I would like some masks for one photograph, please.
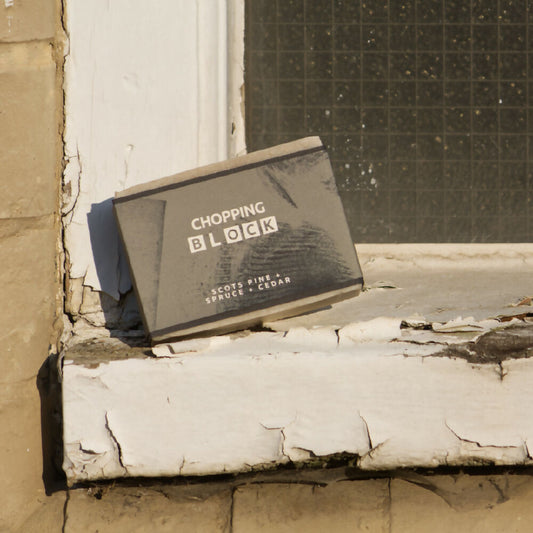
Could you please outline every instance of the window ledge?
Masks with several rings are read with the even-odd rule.
[[[533,368],[532,280],[533,245],[438,245],[358,245],[367,288],[360,296],[317,313],[268,324],[269,331],[236,334],[161,345],[153,349],[132,346],[120,339],[103,337],[96,332],[76,337],[63,354],[64,467],[69,484],[91,480],[135,476],[203,475],[226,472],[242,472],[290,462],[304,462],[343,452],[353,455],[359,468],[368,470],[481,464],[517,465],[532,464],[533,422],[531,415]]]

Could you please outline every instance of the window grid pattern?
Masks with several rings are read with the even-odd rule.
[[[532,217],[533,91],[533,0],[406,0],[402,2],[379,0],[248,0],[246,7],[246,101],[248,150],[255,150],[308,135],[319,135],[326,144],[354,240],[361,242],[527,242],[533,235]]]

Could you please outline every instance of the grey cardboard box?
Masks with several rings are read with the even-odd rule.
[[[115,194],[113,205],[128,260],[145,327],[153,342],[191,335],[223,333],[260,324],[266,319],[271,320],[306,312],[355,295],[360,291],[363,282],[362,275],[337,191],[327,152],[318,137],[310,137],[137,186]]]

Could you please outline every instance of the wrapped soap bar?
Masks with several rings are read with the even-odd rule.
[[[193,335],[223,333],[306,312],[355,295],[361,290],[363,279],[326,150],[318,137],[310,137],[136,186],[116,194],[113,205],[145,327],[153,342]]]

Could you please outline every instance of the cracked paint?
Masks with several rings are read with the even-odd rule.
[[[493,464],[531,464],[527,442],[533,435],[533,423],[527,408],[511,411],[506,406],[529,403],[530,388],[527,376],[533,376],[533,364],[528,357],[506,361],[508,375],[502,383],[491,363],[472,363],[462,358],[442,357],[439,344],[430,344],[434,356],[426,354],[425,347],[415,346],[423,355],[383,357],[396,342],[349,344],[331,349],[334,333],[322,331],[311,345],[306,334],[299,330],[292,334],[262,332],[213,344],[200,340],[201,356],[189,340],[186,351],[172,357],[115,360],[94,368],[69,363],[64,365],[64,408],[67,475],[70,481],[116,476],[194,475],[244,471],[287,462],[306,462],[344,452],[358,458],[357,467],[367,470],[444,465]],[[101,455],[86,452],[101,449],[82,436],[93,431],[100,432],[109,452]],[[97,426],[92,427],[81,413],[88,408]],[[121,426],[110,423],[110,411]],[[102,380],[88,379],[97,371]],[[525,385],[512,387],[518,377]],[[93,394],[80,390],[90,384]],[[505,330],[512,336],[516,325]],[[299,353],[296,339],[303,343]],[[520,371],[512,367],[520,362]]]
[[[360,417],[363,423],[366,430],[367,435],[368,439],[368,445],[369,451],[373,451],[372,450],[374,447],[372,443],[372,439],[371,437],[369,428],[367,423],[365,419],[359,414]]]
[[[110,426],[108,413],[106,411],[105,416],[105,427],[108,432],[111,439],[112,440],[117,451],[117,459],[119,464],[124,470],[126,475],[128,474],[128,470],[123,462],[122,451],[120,444],[113,432]]]
[[[279,432],[279,453],[281,460],[285,459],[286,461],[290,461],[291,459],[290,455],[285,452],[285,446],[286,436],[284,427],[271,427],[261,423],[260,424],[263,428],[269,432],[274,431]],[[253,466],[247,463],[247,467],[251,469]]]
[[[482,457],[487,448],[493,449],[489,453],[493,456],[498,455],[501,462],[508,464],[522,464],[528,461],[528,450],[526,442],[521,438],[510,435],[499,435],[493,431],[479,431],[479,429],[464,428],[464,434],[460,434],[445,420],[445,425],[449,430],[458,440],[460,444],[460,454],[467,453],[470,455]]]
[[[370,271],[368,278],[395,279],[396,290],[380,286],[367,291],[359,297],[305,317],[270,323],[266,330],[162,344],[151,349],[156,358],[127,349],[103,339],[65,354],[63,389],[66,461],[69,481],[111,476],[111,465],[96,467],[93,455],[80,453],[79,441],[87,450],[102,449],[89,443],[101,438],[110,451],[102,462],[112,458],[118,476],[124,475],[117,451],[105,427],[105,413],[113,412],[112,431],[121,449],[121,460],[131,476],[196,475],[259,470],[289,461],[307,463],[346,453],[361,470],[377,470],[413,467],[532,464],[528,444],[533,437],[532,400],[531,316],[505,304],[516,301],[518,291],[530,294],[530,264],[522,258],[506,257],[505,246],[502,260],[515,268],[514,282],[498,286],[497,296],[468,292],[464,284],[490,288],[493,271],[481,269],[477,258],[473,271],[450,264],[450,272],[409,270],[419,259],[405,263],[394,260],[395,273]],[[444,300],[434,299],[426,306],[427,286],[438,285]],[[467,301],[458,313],[450,305],[458,289]],[[100,361],[91,368],[90,358]]]
[[[63,201],[64,245],[68,259],[67,274],[71,279],[82,279],[85,286],[107,293],[117,301],[130,290],[131,284],[124,259],[120,253],[118,233],[112,216],[110,200],[118,190],[236,155],[244,150],[244,132],[240,90],[243,74],[242,40],[235,36],[243,34],[244,2],[234,2],[228,12],[218,7],[207,16],[199,2],[182,3],[166,0],[160,2],[158,9],[146,11],[144,2],[132,2],[127,9],[118,4],[70,0],[65,7],[63,25],[69,42],[66,47],[64,84],[65,108]],[[226,16],[232,31],[228,54],[226,50]],[[177,68],[168,69],[170,63]]]

